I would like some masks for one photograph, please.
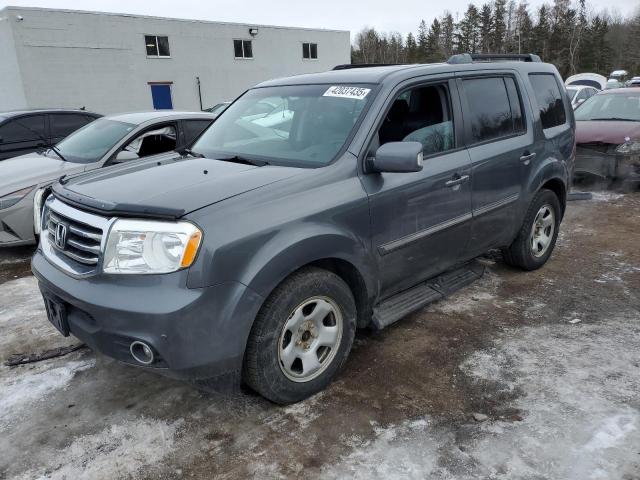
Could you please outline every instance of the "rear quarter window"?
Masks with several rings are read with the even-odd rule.
[[[468,107],[466,114],[469,123],[468,127],[471,143],[479,143],[520,133],[524,130],[524,125],[520,101],[516,86],[512,77],[488,77],[467,79],[463,80],[464,93]]]
[[[530,81],[534,90],[540,113],[540,117],[543,129],[548,129],[565,124],[567,119],[564,103],[556,77],[552,74],[536,73],[534,74],[529,74]]]

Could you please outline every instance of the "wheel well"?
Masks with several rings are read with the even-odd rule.
[[[562,212],[563,216],[565,211],[566,205],[566,194],[567,196],[566,188],[564,184],[561,180],[557,179],[551,179],[542,185],[541,189],[548,189],[554,192],[558,198],[561,205]]]
[[[357,326],[360,328],[367,326],[371,318],[371,309],[366,285],[364,280],[357,268],[347,261],[336,258],[327,258],[312,262],[306,266],[315,266],[330,271],[338,276],[347,283],[354,297],[357,310]]]

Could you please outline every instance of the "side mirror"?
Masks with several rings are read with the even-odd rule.
[[[115,158],[114,163],[120,163],[131,160],[137,159],[140,157],[135,153],[127,150],[123,150],[119,152]]]
[[[376,172],[404,173],[421,171],[423,167],[423,145],[419,142],[407,141],[409,142],[389,142],[379,147],[375,154],[375,157],[370,160],[371,169]]]

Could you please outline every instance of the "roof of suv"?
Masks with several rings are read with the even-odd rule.
[[[522,69],[529,71],[554,72],[555,68],[549,64],[541,62],[526,62],[525,61],[477,61],[464,63],[405,64],[401,65],[375,66],[364,68],[344,68],[323,72],[299,75],[271,80],[260,83],[255,87],[264,87],[288,85],[322,84],[337,83],[380,83],[388,77],[408,78],[420,75],[443,73],[459,71],[490,70],[507,68],[512,69]]]

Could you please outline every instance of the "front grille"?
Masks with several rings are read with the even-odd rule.
[[[97,265],[100,258],[100,249],[103,232],[99,229],[79,222],[55,212],[49,212],[47,225],[51,243],[53,247],[73,260],[88,265]],[[56,242],[56,231],[59,225],[66,227],[66,238],[60,246]]]
[[[67,204],[54,197],[49,197],[46,202],[43,214],[43,239],[41,243],[43,252],[52,262],[71,273],[78,275],[88,275],[94,273],[100,264],[103,246],[103,238],[108,230],[111,219],[100,216],[78,209]]]

